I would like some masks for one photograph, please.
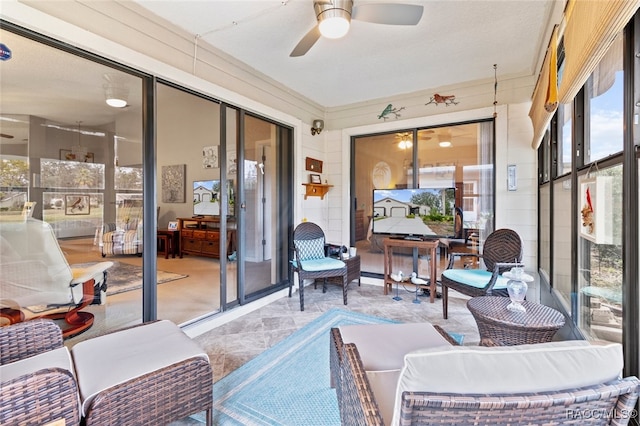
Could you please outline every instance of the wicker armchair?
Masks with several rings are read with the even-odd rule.
[[[323,293],[326,292],[327,278],[336,277],[340,277],[343,291],[343,299],[344,305],[347,305],[348,270],[346,264],[340,260],[325,256],[325,235],[321,228],[316,224],[309,222],[303,222],[296,227],[293,234],[293,240],[295,258],[291,262],[293,271],[298,273],[300,304],[301,311],[304,311],[304,279],[323,279]],[[290,281],[289,290],[289,297],[292,297],[292,291],[293,283]]]
[[[80,413],[78,399],[78,389],[69,360],[68,351],[64,348],[61,329],[51,320],[38,319],[0,328],[0,425],[41,425],[63,420],[67,426],[80,424]],[[47,369],[42,366],[50,364],[42,359],[56,359],[56,352],[68,361],[68,369],[52,366]]]
[[[416,425],[447,424],[464,425],[468,424],[483,425],[507,424],[511,425],[566,424],[627,425],[634,414],[640,388],[640,381],[634,376],[585,386],[554,391],[544,391],[525,393],[478,393],[428,392],[402,391],[395,424],[403,426]],[[337,357],[333,362],[339,362],[340,369],[338,378],[340,382],[336,385],[342,425],[383,426],[390,423],[384,421],[370,381],[370,377],[364,366],[356,344],[346,343],[338,346],[341,350],[341,362]],[[462,382],[459,387],[463,389],[468,385]],[[487,370],[491,372],[492,368],[488,365]]]
[[[448,319],[448,290],[452,289],[471,297],[488,295],[503,296],[508,296],[506,288],[507,279],[499,275],[515,266],[522,266],[522,240],[516,232],[510,229],[498,229],[490,234],[484,242],[482,254],[453,252],[449,254],[449,263],[446,269],[441,273],[443,311],[443,318]],[[454,268],[455,258],[474,257],[483,260],[486,270],[464,268],[460,269]]]

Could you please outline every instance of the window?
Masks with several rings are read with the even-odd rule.
[[[588,107],[589,137],[586,141],[584,162],[587,164],[617,153],[623,150],[623,63],[622,49],[623,45],[623,38],[620,34],[596,69],[590,77],[585,87],[586,96],[589,100]]]

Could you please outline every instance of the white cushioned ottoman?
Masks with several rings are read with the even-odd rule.
[[[164,424],[201,411],[208,411],[206,420],[210,421],[210,410],[213,402],[212,393],[213,377],[208,355],[177,326],[170,321],[164,320],[145,324],[114,332],[78,343],[71,350],[82,403],[81,410],[88,426],[92,424]]]

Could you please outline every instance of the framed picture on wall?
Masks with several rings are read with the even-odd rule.
[[[309,182],[313,184],[321,184],[321,176],[318,174],[310,174],[309,177]]]
[[[167,203],[185,203],[186,197],[185,179],[186,179],[186,164],[181,164],[179,165],[162,166],[162,179],[161,183],[162,193],[162,202]]]
[[[65,215],[90,215],[90,195],[65,195]]]

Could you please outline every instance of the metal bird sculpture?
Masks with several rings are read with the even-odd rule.
[[[420,287],[418,286],[427,284],[429,283],[425,280],[418,277],[416,272],[412,272],[410,278],[410,282],[415,285],[416,285],[416,297],[413,303],[417,304],[421,303],[420,302],[418,298],[418,291]]]
[[[416,272],[412,272],[411,275],[410,282],[416,285],[424,285],[428,284],[428,281],[425,280],[418,277]]]
[[[390,275],[391,279],[395,281],[396,283],[396,295],[391,299],[398,301],[399,301],[403,299],[399,296],[399,285],[398,287],[399,282],[405,281],[404,280],[404,276],[401,270],[397,274],[391,273]]]
[[[436,93],[431,97],[429,102],[424,105],[435,104],[436,106],[439,104],[443,104],[446,106],[453,105],[457,105],[459,102],[455,100],[455,95],[441,95]]]
[[[397,274],[391,273],[390,276],[395,282],[400,282],[404,281],[404,276],[402,271],[399,271]]]

